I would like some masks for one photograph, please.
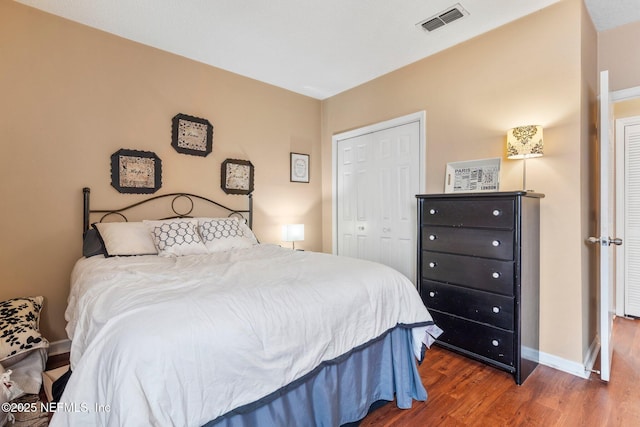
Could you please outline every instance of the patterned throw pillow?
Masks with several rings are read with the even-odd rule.
[[[204,245],[198,232],[198,220],[190,218],[189,219],[178,219],[158,221],[143,221],[146,225],[151,233],[156,247],[160,256],[178,256],[202,254],[207,254],[207,247]]]
[[[246,224],[235,217],[229,218],[198,218],[199,230],[205,245],[210,252],[227,251],[233,249],[250,247],[258,243],[252,232]]]
[[[39,348],[47,348],[50,343],[39,333],[39,318],[43,300],[42,296],[22,298],[16,298],[0,302],[0,360],[4,365],[17,361],[19,356],[24,355],[34,349]],[[12,362],[6,362],[9,358]]]

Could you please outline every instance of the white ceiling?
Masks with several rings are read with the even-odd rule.
[[[26,5],[144,44],[318,99],[324,99],[356,86],[555,3],[559,0],[227,0],[15,0]],[[598,32],[640,19],[640,0],[585,0]],[[455,6],[457,2],[470,14],[429,34],[416,24]]]
[[[615,28],[628,23],[635,22],[640,20],[640,0],[584,0],[591,16],[597,31],[603,31]]]

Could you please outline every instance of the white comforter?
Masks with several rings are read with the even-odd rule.
[[[425,325],[431,318],[412,283],[393,269],[371,262],[311,252],[292,251],[271,245],[258,245],[253,248],[215,254],[167,258],[152,256],[104,258],[100,256],[79,260],[72,273],[72,284],[66,316],[68,321],[67,332],[72,341],[71,356],[72,375],[50,426],[100,426],[199,426],[237,407],[258,400],[308,373],[324,361],[329,361],[379,336],[397,325],[423,326],[414,330],[414,337],[425,337]],[[422,344],[414,338],[415,352]]]

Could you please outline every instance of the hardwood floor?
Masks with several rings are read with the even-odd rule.
[[[559,426],[640,426],[640,320],[616,318],[614,325],[612,370],[610,383],[601,382],[597,374],[592,374],[589,379],[583,379],[545,366],[539,365],[522,386],[517,386],[509,374],[436,347],[429,350],[419,370],[428,394],[427,402],[415,402],[410,410],[400,410],[392,403],[386,405],[370,414],[360,425],[361,427],[400,426]]]

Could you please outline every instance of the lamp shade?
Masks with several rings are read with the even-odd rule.
[[[539,157],[543,155],[543,131],[542,126],[534,125],[530,125],[512,128],[507,132],[507,157],[510,159],[523,159],[535,157]]]
[[[282,241],[288,242],[303,241],[304,239],[304,224],[287,224],[282,226]]]

